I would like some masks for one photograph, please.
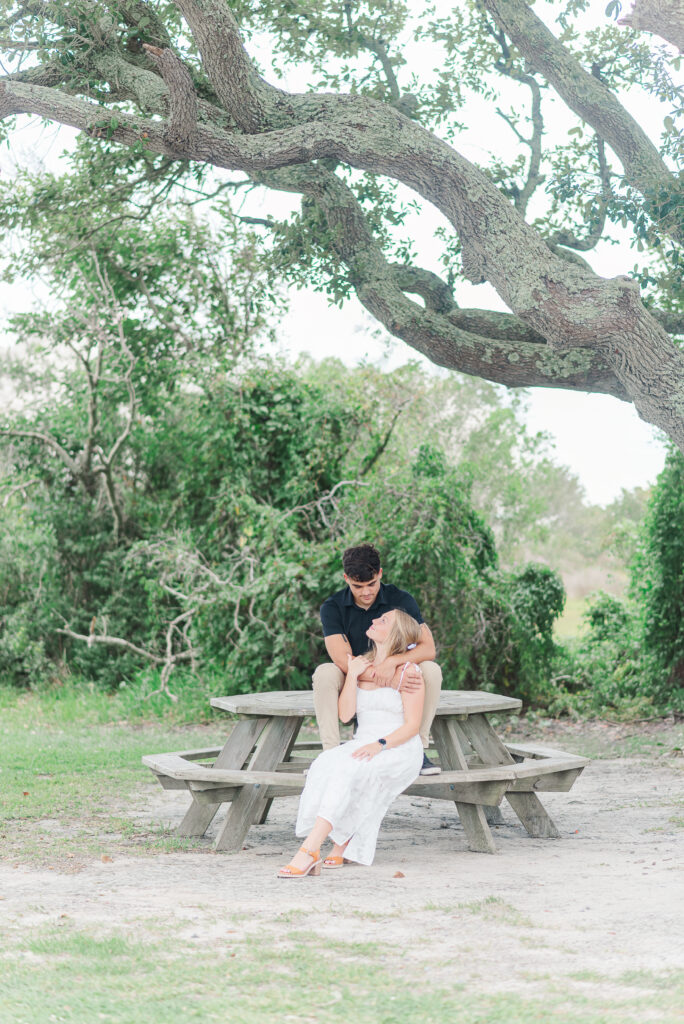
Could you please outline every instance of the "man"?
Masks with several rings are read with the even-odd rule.
[[[345,550],[342,561],[346,586],[326,600],[320,610],[326,649],[331,661],[318,666],[313,675],[314,704],[323,750],[339,745],[338,698],[346,676],[349,654],[356,656],[366,653],[369,647],[366,631],[373,620],[392,608],[402,608],[421,624],[421,640],[414,649],[373,665],[362,678],[372,679],[380,686],[390,685],[397,666],[408,661],[420,666],[420,670],[408,669],[404,677],[403,687],[410,689],[419,686],[421,672],[425,683],[425,702],[420,734],[424,749],[429,746],[429,732],[440,695],[442,677],[441,668],[433,661],[436,652],[432,636],[413,596],[393,585],[382,583],[382,571],[379,554],[371,544],[365,544]],[[438,774],[441,769],[424,756],[421,775]]]

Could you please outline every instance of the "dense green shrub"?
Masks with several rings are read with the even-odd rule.
[[[636,534],[631,572],[630,596],[623,600],[607,594],[597,594],[585,613],[585,630],[577,639],[565,643],[556,653],[554,677],[559,685],[548,706],[555,712],[571,710],[594,714],[608,711],[634,716],[684,710],[684,456],[673,448],[651,494],[643,524]]]
[[[133,651],[70,640],[56,632],[67,621],[73,633],[118,636],[161,658],[169,635],[174,651],[195,651],[175,672],[221,678],[224,692],[307,687],[313,666],[324,657],[317,607],[342,584],[340,556],[344,546],[370,539],[381,549],[387,579],[413,592],[435,634],[447,687],[503,690],[534,702],[542,700],[553,654],[552,625],[564,602],[558,576],[543,566],[528,566],[514,573],[500,571],[492,532],[470,501],[469,484],[438,446],[421,445],[410,463],[377,462],[395,414],[390,402],[370,417],[368,396],[318,384],[310,374],[262,359],[196,393],[185,391],[158,403],[156,416],[140,419],[130,437],[129,455],[116,480],[125,529],[116,532],[110,507],[95,493],[55,472],[55,458],[43,448],[28,450],[15,442],[17,468],[29,461],[42,486],[33,488],[28,506],[17,496],[15,513],[30,531],[41,521],[49,541],[44,557],[52,594],[47,601],[30,574],[22,576],[8,561],[0,624],[0,673],[14,682],[35,682],[50,663],[111,688],[131,680],[144,663]],[[8,630],[30,615],[34,625],[31,644],[18,629],[11,644]],[[59,406],[47,426],[56,436],[68,437]],[[30,542],[17,525],[13,540],[24,551]]]
[[[684,454],[672,448],[652,493],[634,567],[632,587],[641,612],[645,675],[648,691],[658,705],[684,710]]]
[[[550,696],[549,711],[557,714],[569,712],[593,715],[609,713],[630,717],[653,713],[653,702],[644,672],[639,620],[636,607],[630,602],[606,593],[596,593],[583,615],[585,628],[577,638],[566,642],[556,651],[555,692]]]

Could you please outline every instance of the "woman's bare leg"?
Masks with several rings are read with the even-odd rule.
[[[332,829],[332,823],[321,817],[317,817],[314,826],[308,835],[302,842],[301,846],[308,850],[315,851],[319,850],[321,845]],[[295,855],[290,862],[292,866],[301,870],[307,868],[312,858],[308,855],[299,850]]]
[[[327,855],[327,857],[332,858],[343,857],[347,846],[350,840],[346,840],[343,844],[337,844],[335,843],[330,851]]]

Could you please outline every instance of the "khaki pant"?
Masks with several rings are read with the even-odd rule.
[[[324,751],[340,744],[338,708],[338,698],[344,684],[345,675],[334,663],[325,663],[317,667],[313,675],[313,688],[314,704],[321,741]],[[423,714],[420,727],[420,736],[424,748],[428,748],[430,727],[438,704],[441,690],[442,674],[441,668],[434,662],[427,661],[420,664],[425,684],[425,698]]]

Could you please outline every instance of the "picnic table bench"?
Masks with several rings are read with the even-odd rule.
[[[186,789],[192,801],[176,833],[181,836],[203,836],[222,803],[231,804],[214,848],[231,853],[241,849],[250,826],[265,822],[274,798],[299,794],[305,785],[305,771],[320,748],[319,742],[296,742],[303,720],[314,716],[312,691],[280,691],[211,698],[212,707],[239,716],[223,747],[147,755],[142,759],[165,789]],[[486,716],[520,711],[521,700],[480,691],[443,691],[432,726],[432,737],[442,770],[440,775],[421,776],[404,791],[406,795],[454,802],[470,849],[476,852],[497,852],[489,825],[501,822],[499,806],[505,797],[531,837],[556,838],[559,833],[536,793],[543,791],[568,791],[589,760],[555,749],[531,745],[504,744]]]

